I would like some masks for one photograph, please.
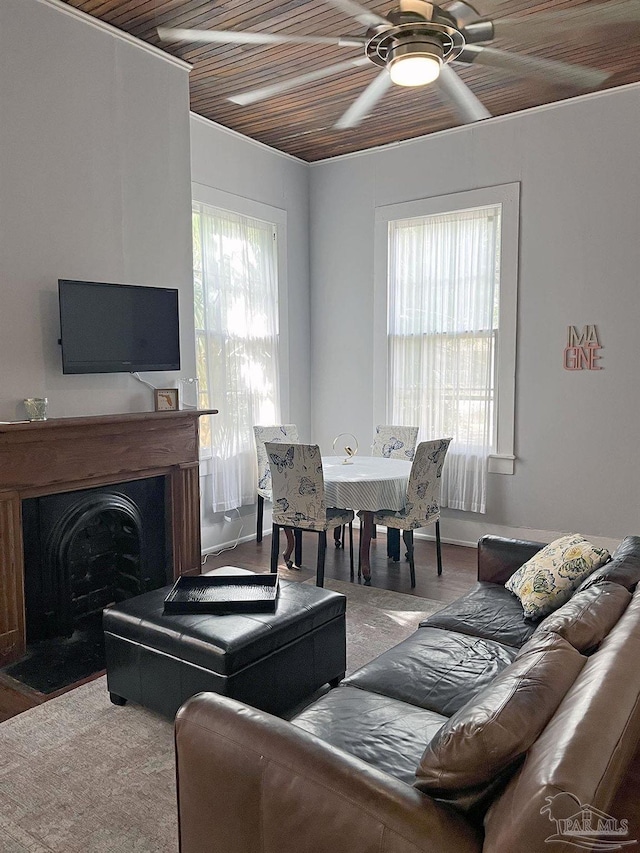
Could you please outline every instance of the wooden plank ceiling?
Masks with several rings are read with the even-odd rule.
[[[156,31],[157,26],[208,29],[254,30],[259,32],[331,36],[364,35],[366,27],[320,0],[65,0],[70,5],[189,62],[194,67],[189,78],[192,111],[257,140],[309,162],[428,134],[461,124],[453,109],[444,104],[432,86],[410,89],[392,86],[367,118],[355,129],[335,130],[334,123],[378,73],[376,66],[359,67],[250,106],[238,106],[227,97],[360,56],[361,48],[300,45],[257,46],[161,42]],[[599,89],[615,87],[640,80],[640,14],[636,23],[597,24],[570,31],[561,30],[543,36],[536,29],[512,39],[498,34],[491,47],[600,69],[611,74]],[[533,78],[516,77],[501,71],[457,64],[454,68],[494,117],[580,95],[582,90]],[[486,18],[525,17],[534,23],[536,16],[560,10],[606,6],[628,8],[639,0],[482,0],[475,0],[476,9]],[[394,7],[394,0],[360,0],[363,6],[384,15]]]

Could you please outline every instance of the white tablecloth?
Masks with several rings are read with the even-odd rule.
[[[343,464],[344,456],[322,457],[324,478],[326,507],[371,511],[386,509],[399,510],[405,506],[407,484],[412,462],[408,461],[378,457],[354,456],[351,464]]]

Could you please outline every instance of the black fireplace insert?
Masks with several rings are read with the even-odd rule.
[[[43,692],[50,692],[105,668],[101,624],[103,607],[167,585],[173,576],[165,522],[165,477],[154,477],[107,486],[22,500],[24,550],[27,656],[6,669],[11,676]]]

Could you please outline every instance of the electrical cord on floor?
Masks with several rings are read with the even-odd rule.
[[[228,551],[235,549],[239,543],[244,526],[241,515],[238,508],[234,508],[234,510],[237,514],[237,519],[239,519],[241,523],[235,542],[231,545],[216,552],[209,552],[202,558],[201,565],[204,565],[209,557],[216,557]],[[224,516],[225,521],[231,521],[234,519],[230,518],[226,512]]]

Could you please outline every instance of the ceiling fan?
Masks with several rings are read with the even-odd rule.
[[[487,19],[465,0],[449,0],[440,4],[417,0],[397,0],[397,6],[384,15],[373,12],[355,0],[323,0],[329,5],[342,11],[367,28],[365,35],[335,37],[225,30],[202,30],[158,27],[158,35],[162,41],[267,45],[294,44],[329,45],[364,50],[364,55],[267,86],[240,93],[229,98],[231,102],[244,106],[253,104],[331,76],[345,73],[354,68],[373,64],[382,69],[334,125],[337,130],[353,128],[362,122],[392,85],[418,87],[433,83],[444,100],[449,103],[464,124],[490,117],[490,113],[453,69],[452,63],[461,66],[478,65],[525,77],[537,77],[554,83],[586,90],[597,88],[610,75],[602,70],[486,47],[499,34],[520,36],[530,33],[567,38],[579,28],[640,21],[640,2],[636,0],[597,4],[518,18]]]

